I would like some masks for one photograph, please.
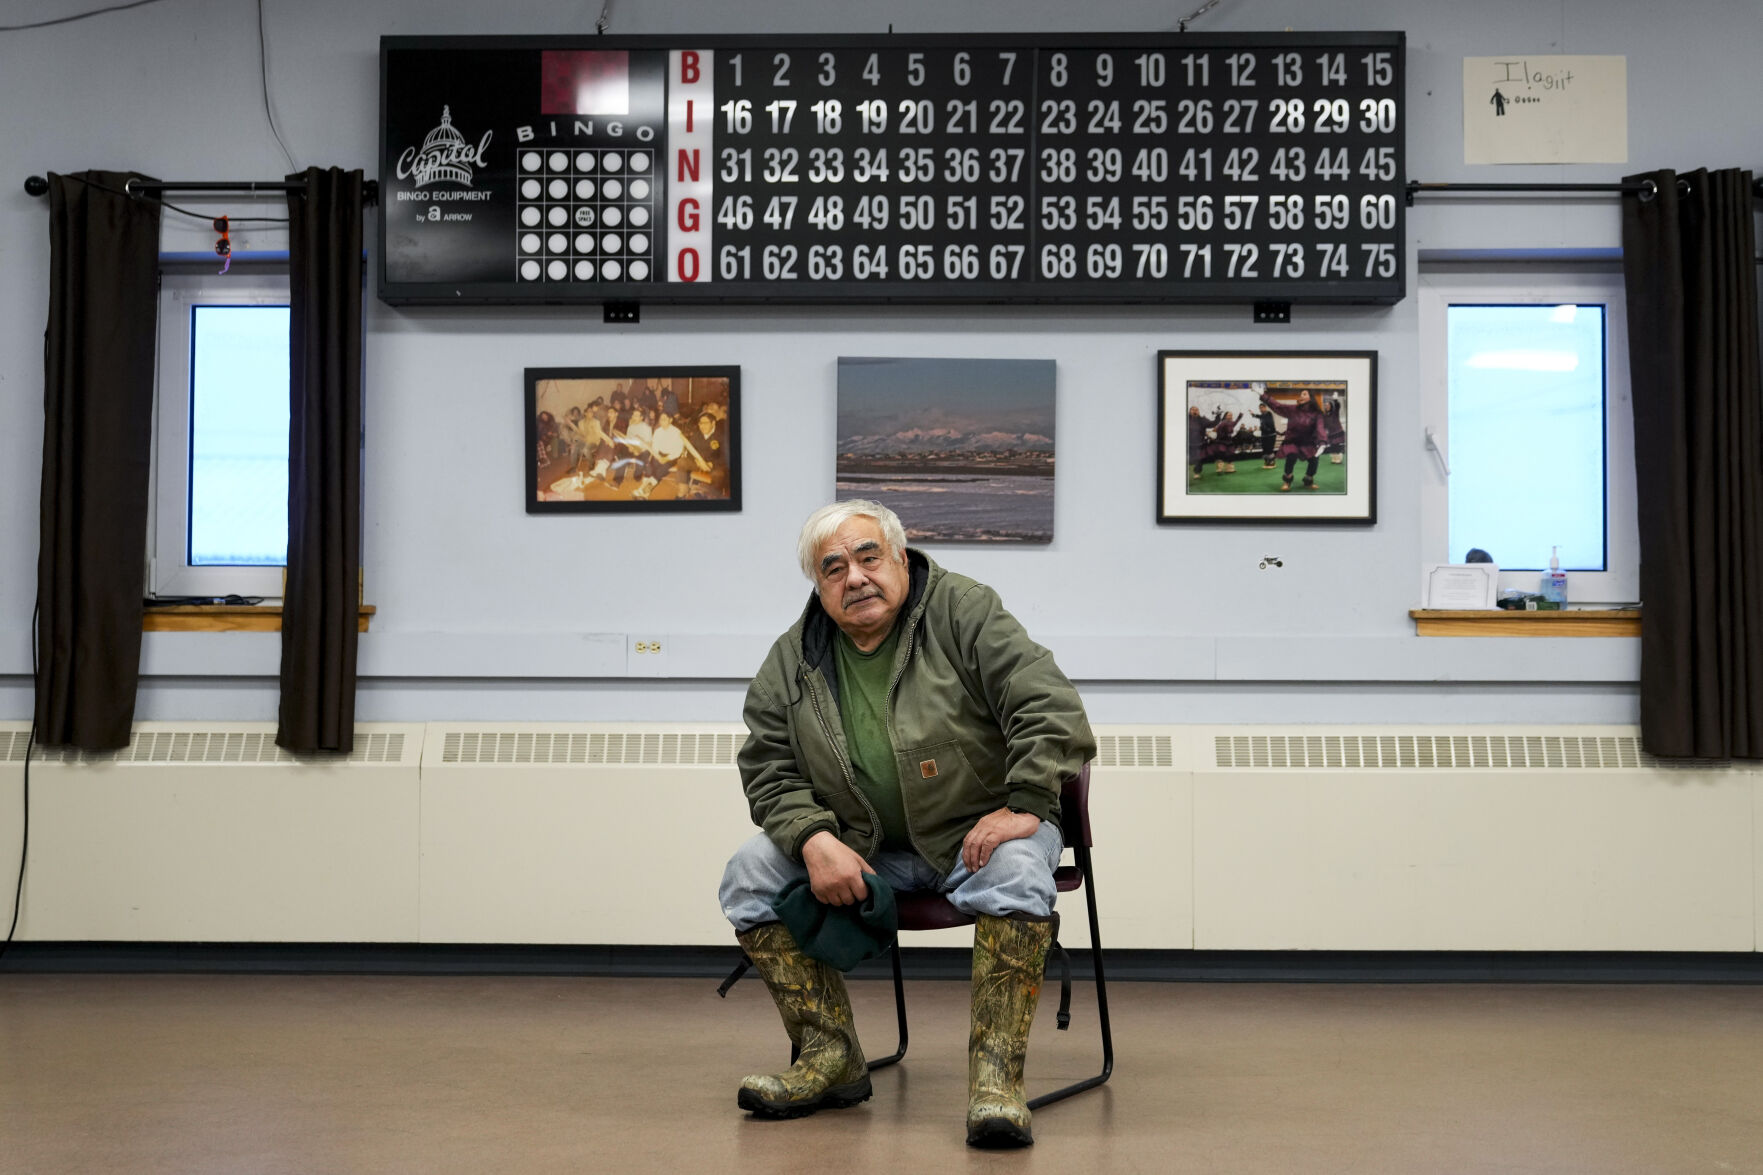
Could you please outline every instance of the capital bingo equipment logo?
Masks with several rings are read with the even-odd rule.
[[[444,106],[440,124],[427,135],[421,148],[406,148],[397,161],[396,174],[399,180],[409,179],[417,188],[425,188],[434,183],[451,182],[471,187],[476,169],[486,166],[485,154],[494,131],[486,131],[476,145],[470,144],[452,124],[450,106]]]

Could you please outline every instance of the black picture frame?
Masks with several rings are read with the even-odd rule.
[[[525,500],[527,514],[738,512],[741,508],[740,368],[736,366],[649,365],[525,368]],[[675,445],[654,440],[664,412],[680,435],[677,455],[665,460]],[[633,425],[630,414],[641,408],[648,435]],[[679,412],[665,413],[671,403]]]
[[[1159,351],[1155,521],[1161,525],[1189,524],[1370,525],[1376,522],[1376,351],[1235,351]],[[1261,420],[1263,404],[1272,429]]]

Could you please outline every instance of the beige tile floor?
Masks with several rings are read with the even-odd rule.
[[[1763,1172],[1763,989],[1755,986],[1114,984],[1117,1055],[1114,1081],[1036,1115],[1037,1146],[1026,1152],[972,1152],[963,1146],[966,988],[952,981],[909,984],[914,1036],[905,1064],[875,1074],[876,1097],[862,1107],[788,1123],[753,1121],[733,1108],[739,1075],[783,1064],[788,1046],[760,983],[746,979],[722,1002],[708,981],[506,977],[170,976],[0,975],[0,1172],[12,1173],[647,1172],[1355,1172],[1583,1172],[1588,1173]],[[1030,1061],[1031,1093],[1096,1067],[1093,1003],[1080,985],[1071,1032],[1054,1033],[1050,1007],[1037,1025]],[[851,985],[870,1052],[892,1051],[891,993],[884,982]]]

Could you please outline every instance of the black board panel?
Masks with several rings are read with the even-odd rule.
[[[1008,36],[392,37],[382,39],[380,297],[393,303],[799,302],[1395,302],[1405,295],[1404,34],[1375,33]]]

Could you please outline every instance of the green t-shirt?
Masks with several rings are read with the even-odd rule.
[[[835,641],[841,721],[858,788],[879,813],[884,849],[912,851],[898,775],[897,761],[887,725],[888,695],[900,631],[898,625],[875,651],[863,654],[843,631]]]

